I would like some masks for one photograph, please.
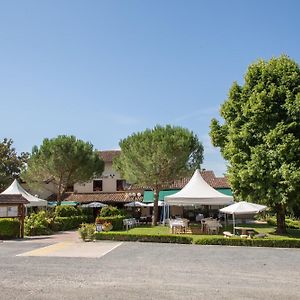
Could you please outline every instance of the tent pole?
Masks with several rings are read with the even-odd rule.
[[[235,224],[235,217],[234,212],[232,216],[233,218],[233,234],[235,234],[235,228],[234,230]]]
[[[165,221],[166,209],[166,205],[164,200],[163,214],[163,226],[165,226]]]

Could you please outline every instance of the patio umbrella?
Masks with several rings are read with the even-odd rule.
[[[107,204],[104,204],[100,202],[94,202],[87,204],[83,204],[82,207],[87,207],[96,208],[100,208],[108,206]]]
[[[158,206],[164,206],[164,201],[158,201]],[[153,207],[154,206],[154,202],[147,204],[148,207]]]
[[[263,205],[256,204],[254,203],[250,203],[245,201],[241,201],[228,206],[221,209],[219,211],[226,214],[231,214],[233,218],[233,230],[234,232],[235,222],[235,216],[238,215],[252,214],[256,214],[267,209],[267,206]]]
[[[147,207],[147,204],[137,201],[133,201],[135,202],[131,202],[124,205],[126,207]]]

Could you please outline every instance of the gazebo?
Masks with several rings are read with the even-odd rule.
[[[16,179],[15,179],[11,185],[4,191],[0,194],[5,195],[14,195],[19,194],[23,196],[27,201],[28,199],[28,204],[26,204],[26,207],[46,207],[48,203],[46,200],[44,200],[32,195],[25,190],[19,183]]]
[[[233,203],[233,196],[228,196],[219,192],[210,186],[202,177],[198,168],[188,183],[178,192],[172,195],[166,196],[164,199],[164,218],[165,220],[166,205],[185,206],[194,206],[198,205],[213,206],[225,206]]]
[[[25,199],[22,195],[18,194],[1,194],[0,197],[0,218],[18,218],[19,220],[20,227],[19,232],[19,237],[22,238],[24,237],[24,227],[25,209],[25,205],[29,205],[29,201]]]

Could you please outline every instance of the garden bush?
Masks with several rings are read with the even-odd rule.
[[[55,230],[56,231],[62,231],[74,229],[78,228],[81,224],[87,222],[87,216],[72,216],[68,217],[55,217],[54,223],[56,227]]]
[[[51,223],[53,223],[53,218],[45,211],[40,211],[37,213],[33,213],[25,218],[25,227],[24,225],[25,231],[25,235],[29,236],[36,235],[47,235],[52,233],[51,227]]]
[[[267,247],[290,248],[300,248],[300,239],[293,239],[289,238],[275,239],[270,238],[270,239],[266,238],[262,239],[254,238],[254,239],[232,238],[227,238],[215,236],[206,236],[208,237],[203,237],[197,240],[196,240],[195,244],[202,245],[219,245],[240,246],[244,246]]]
[[[59,217],[66,217],[77,216],[82,215],[82,210],[72,206],[64,206],[58,205],[60,206],[56,206],[55,211],[55,215]]]
[[[101,217],[105,217],[118,216],[123,215],[122,211],[116,207],[112,206],[106,206],[108,207],[103,207],[100,212],[99,216]]]
[[[98,232],[94,235],[96,236],[96,240],[106,240],[127,241],[152,242],[165,243],[167,243],[191,244],[193,239],[191,237],[180,235],[158,235],[136,234],[130,234],[123,232]]]
[[[94,224],[90,224],[84,223],[83,225],[82,223],[78,231],[83,241],[93,241],[95,238],[95,226]]]
[[[20,225],[18,219],[12,218],[1,218],[0,221],[0,237],[1,239],[10,238],[17,238],[19,235],[19,231]]]
[[[117,216],[104,217],[98,216],[96,219],[96,223],[101,224],[107,223],[107,222],[112,224],[113,228],[113,230],[122,230],[123,228],[123,221],[125,218],[125,216],[119,215],[115,215]]]

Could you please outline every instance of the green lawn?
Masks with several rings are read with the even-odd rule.
[[[300,229],[288,229],[288,235],[281,236],[279,235],[275,235],[275,227],[267,224],[237,224],[237,226],[242,227],[249,227],[254,228],[257,233],[264,233],[268,234],[268,238],[276,239],[287,238],[300,238]],[[129,234],[136,234],[157,235],[170,234],[170,228],[167,226],[161,226],[163,225],[153,227],[149,225],[143,225],[145,226],[140,226],[127,230],[129,231],[123,230]],[[206,235],[185,234],[191,237],[195,241],[202,238],[208,236]],[[232,225],[230,226],[226,226],[221,229],[221,232],[226,231],[232,232]],[[219,236],[223,236],[221,233]]]

